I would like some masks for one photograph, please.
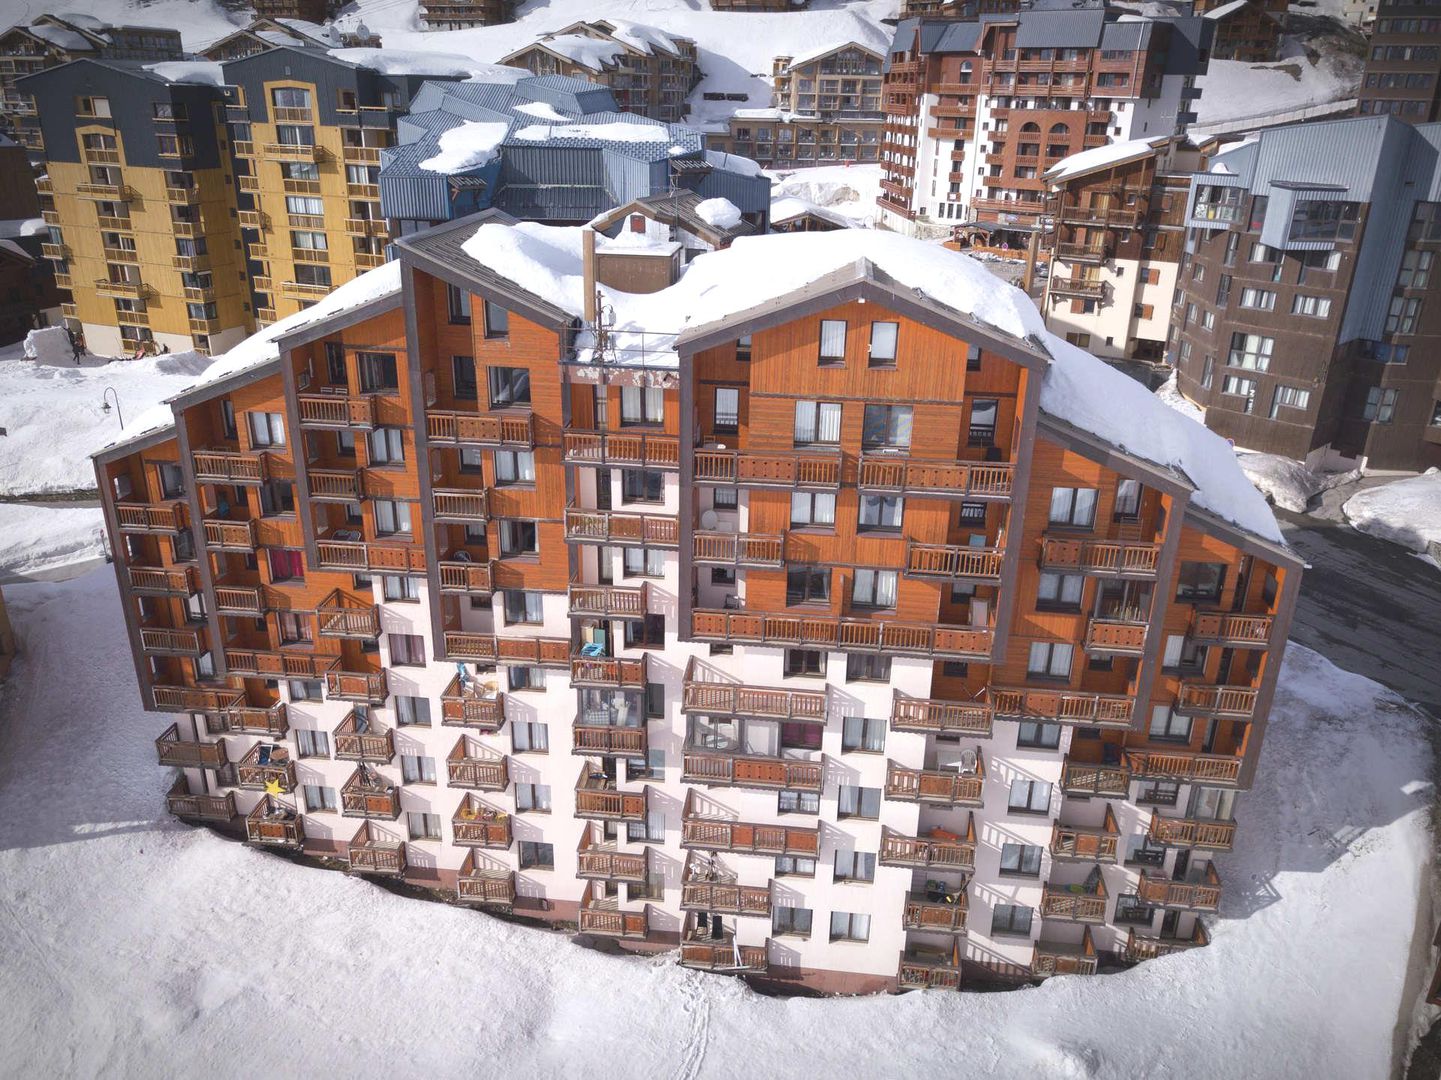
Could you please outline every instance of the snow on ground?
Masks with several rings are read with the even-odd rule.
[[[1320,473],[1301,462],[1278,455],[1236,448],[1238,463],[1251,481],[1274,505],[1286,510],[1299,513],[1305,512],[1312,497],[1335,486],[1360,478],[1360,471]]]
[[[772,198],[795,197],[841,214],[860,225],[872,225],[877,215],[877,199],[880,193],[881,169],[879,163],[847,166],[830,166],[767,172],[772,181]]]
[[[87,354],[76,367],[67,355],[53,363],[20,359],[18,346],[0,353],[0,426],[8,430],[0,442],[0,496],[64,493],[95,488],[94,472],[87,455],[100,447],[108,434],[118,434],[121,428],[113,407],[116,394],[124,417],[130,421],[162,400],[182,391],[212,364],[209,358],[193,353],[175,353],[138,360],[112,360]],[[108,386],[117,392],[109,397],[110,413],[101,408]]]
[[[22,653],[0,708],[0,994],[0,1035],[12,1075],[246,1078],[333,1072],[337,1050],[372,1074],[562,1076],[581,1068],[630,1077],[728,1078],[812,1075],[955,1076],[957,1061],[988,1077],[1195,1078],[1263,1073],[1269,1080],[1388,1077],[1421,894],[1429,886],[1431,758],[1416,715],[1388,692],[1293,644],[1262,754],[1257,790],[1241,798],[1239,847],[1219,860],[1226,893],[1210,947],[1150,963],[1120,976],[1056,978],[1039,988],[999,994],[922,993],[854,999],[782,999],[757,995],[737,980],[682,970],[670,954],[643,960],[592,953],[560,936],[451,907],[402,898],[359,879],[293,864],[167,819],[151,740],[170,720],[140,712],[110,567],[68,583],[7,589]]]
[[[1441,550],[1441,472],[1433,468],[1422,475],[1394,481],[1358,492],[1344,503],[1342,510],[1349,523],[1359,530],[1418,552]]]
[[[1241,61],[1211,60],[1206,75],[1196,80],[1203,94],[1196,103],[1197,120],[1193,127],[1202,128],[1212,125],[1288,112],[1356,97],[1362,66],[1361,57],[1334,45],[1332,38],[1321,38],[1309,52],[1301,44],[1293,44],[1287,51],[1299,54],[1271,63],[1254,64]]]
[[[27,574],[49,570],[103,556],[103,514],[99,507],[60,507],[32,504],[0,503],[0,577],[9,574]]]

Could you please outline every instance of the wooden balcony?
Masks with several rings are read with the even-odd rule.
[[[1139,223],[1141,215],[1139,210],[1133,209],[1102,207],[1085,207],[1070,205],[1061,208],[1059,215],[1062,222],[1098,226],[1124,228],[1135,228]]]
[[[583,901],[578,913],[578,929],[581,933],[632,940],[646,940],[649,932],[649,904],[641,912],[621,911],[615,901],[598,901],[592,898],[588,898]]]
[[[341,792],[342,816],[395,821],[400,812],[400,796],[399,787],[366,765],[361,764],[344,783]]]
[[[436,521],[467,523],[484,523],[489,516],[487,491],[483,489],[467,490],[452,490],[433,490],[433,503]]]
[[[615,512],[603,510],[584,510],[571,507],[565,510],[565,536],[568,541],[614,545],[642,545],[665,548],[676,548],[679,542],[678,519],[672,515]]]
[[[310,500],[318,502],[358,503],[367,497],[364,472],[359,469],[333,469],[311,468],[306,471]]]
[[[937,989],[960,990],[962,973],[958,953],[916,948],[909,948],[901,953],[898,969],[897,984],[900,989]]]
[[[572,582],[568,588],[568,608],[571,617],[614,618],[637,620],[643,619],[648,612],[649,582],[643,583],[639,586],[626,586],[591,584],[579,584]]]
[[[185,527],[185,504],[181,501],[151,504],[126,502],[118,502],[115,506],[117,524],[122,532],[175,535]]]
[[[583,763],[575,789],[575,817],[613,821],[645,821],[648,785],[638,792],[623,792],[618,790],[615,782],[607,777],[604,772],[588,763]]]
[[[205,519],[203,523],[204,542],[207,547],[220,551],[254,552],[258,546],[255,522],[251,520],[234,521],[221,519]]]
[[[346,672],[335,667],[325,672],[327,698],[365,703],[383,706],[389,694],[386,672]]]
[[[646,433],[565,431],[563,435],[563,458],[569,464],[602,466],[609,465],[643,467],[659,469],[674,469],[679,467],[679,440],[677,436]]]
[[[125,569],[131,591],[148,595],[171,595],[184,596],[198,591],[198,575],[193,567],[156,567],[130,566]]]
[[[428,438],[432,444],[454,446],[532,448],[535,444],[534,414],[530,412],[495,412],[479,414],[453,411],[428,411],[426,415]]]
[[[291,281],[280,281],[279,288],[283,296],[304,300],[318,300],[323,298],[331,292],[331,286]]]
[[[460,675],[455,675],[441,693],[442,724],[446,726],[461,727],[484,733],[498,732],[504,723],[504,694],[479,679],[469,679],[463,684]]]
[[[786,790],[818,793],[822,790],[823,762],[744,756],[688,749],[683,754],[683,781],[711,786],[728,786],[769,790]]]
[[[769,918],[772,912],[772,896],[769,886],[747,886],[725,879],[725,873],[712,859],[693,851],[687,857],[683,871],[681,905],[683,910]]]
[[[939,659],[989,660],[994,632],[988,627],[957,627],[847,618],[824,615],[798,616],[759,612],[697,609],[692,614],[691,634],[695,640],[722,643],[750,643],[781,646],[812,646],[830,649],[875,652]]]
[[[83,182],[75,185],[74,193],[83,198],[99,201],[118,202],[130,202],[135,196],[135,191],[126,185]]]
[[[874,454],[861,456],[856,484],[860,489],[981,499],[1003,499],[1009,497],[1013,480],[1014,466],[1009,463],[976,463],[961,461],[920,460],[892,454]]]
[[[1044,918],[1090,923],[1101,923],[1105,921],[1108,896],[1103,881],[1098,881],[1093,892],[1082,884],[1058,885],[1048,883],[1043,886],[1039,914]]]
[[[1125,752],[1125,766],[1135,779],[1162,780],[1186,783],[1201,783],[1211,786],[1233,786],[1238,784],[1243,758],[1231,755],[1202,754],[1183,750],[1174,752],[1139,750]]]
[[[406,867],[406,844],[398,838],[388,836],[370,821],[366,821],[347,844],[348,872],[393,877],[403,877]]]
[[[680,965],[692,969],[713,972],[762,974],[769,967],[767,946],[763,945],[754,946],[738,945],[731,939],[716,941],[698,936],[695,940],[683,939],[680,948]]]
[[[267,159],[277,161],[290,161],[319,162],[329,157],[329,153],[322,146],[311,144],[296,144],[295,143],[268,143],[260,145],[260,154]]]
[[[452,818],[452,828],[455,844],[495,851],[509,849],[513,840],[512,817],[505,811],[489,805],[473,793],[466,793],[460,802]]]
[[[994,713],[988,702],[957,702],[910,697],[898,691],[894,693],[889,727],[895,731],[928,734],[956,735],[987,739],[992,733]]]
[[[447,756],[446,763],[449,786],[484,791],[497,792],[505,790],[509,784],[508,759],[503,755],[484,746],[468,735],[462,735]]]
[[[1078,691],[991,687],[988,694],[996,715],[1012,719],[1035,720],[1070,725],[1119,729],[1129,728],[1134,702],[1131,697]]]
[[[457,876],[457,897],[461,902],[478,904],[490,908],[508,910],[513,907],[516,893],[514,872],[506,869],[484,867],[479,864],[474,850],[469,850]]]
[[[1103,300],[1105,295],[1105,284],[1101,281],[1083,277],[1067,276],[1057,276],[1050,279],[1049,288],[1052,296],[1077,299]]]
[[[1042,540],[1040,564],[1045,569],[1074,570],[1087,574],[1125,578],[1152,579],[1156,578],[1160,544],[1148,543],[1047,537]]]
[[[1194,616],[1190,636],[1194,642],[1234,648],[1257,648],[1264,649],[1269,647],[1273,620],[1271,615],[1252,615],[1197,611]]]
[[[381,727],[375,720],[364,717],[352,709],[333,731],[334,757],[338,760],[364,762],[372,764],[387,764],[393,761],[395,754],[393,730]]]
[[[1195,881],[1174,881],[1149,871],[1143,872],[1137,888],[1137,895],[1141,901],[1169,909],[1211,912],[1218,909],[1221,897],[1221,881],[1213,863],[1209,863],[1195,874]]]
[[[1063,792],[1070,795],[1124,798],[1128,796],[1131,777],[1128,769],[1122,766],[1082,761],[1067,756],[1063,762],[1061,784]]]
[[[1148,831],[1152,842],[1168,846],[1228,851],[1233,847],[1236,827],[1233,822],[1162,817],[1157,813],[1153,813]]]
[[[574,656],[570,660],[572,686],[583,687],[642,689],[648,681],[648,657],[625,658]]]
[[[1031,972],[1035,977],[1043,978],[1059,975],[1091,975],[1097,972],[1099,960],[1091,935],[1089,926],[1085,926],[1081,943],[1058,942],[1042,939],[1034,943]]]
[[[842,459],[838,450],[789,453],[764,453],[733,450],[704,449],[694,452],[694,478],[695,483],[710,483],[750,487],[805,488],[835,489],[840,485]]]
[[[325,539],[318,539],[316,546],[320,569],[342,570],[351,572],[369,570],[392,573],[418,573],[425,569],[424,551],[408,544]]]
[[[1053,858],[1082,860],[1100,863],[1113,864],[1117,862],[1118,856],[1119,827],[1110,805],[1106,803],[1102,825],[1098,827],[1070,825],[1054,822],[1049,849]]]
[[[326,637],[374,640],[380,636],[379,607],[373,603],[367,603],[358,597],[343,593],[338,587],[325,597],[316,607],[319,634]]]
[[[225,652],[227,674],[254,677],[301,678],[319,678],[333,658],[300,652],[274,652],[232,647],[226,647]]]
[[[577,877],[583,879],[644,884],[647,880],[649,869],[648,848],[639,853],[621,852],[612,845],[598,842],[594,839],[592,827],[586,826],[582,830],[577,850]]]
[[[265,614],[271,603],[264,588],[260,586],[223,585],[217,582],[214,589],[216,611],[222,614],[259,617]]]
[[[478,562],[456,559],[451,559],[437,563],[441,593],[488,595],[494,591],[494,561]]]
[[[182,712],[209,712],[244,706],[245,696],[243,691],[230,689],[210,689],[194,687],[157,685],[151,689],[155,707],[159,711]]]
[[[570,667],[570,640],[562,638],[506,637],[461,631],[445,631],[444,638],[447,656],[450,660],[467,660],[507,664],[537,665],[552,667]]]
[[[192,453],[192,462],[196,480],[203,483],[261,484],[269,478],[268,457],[264,452],[251,452],[228,450],[205,450]]]
[[[963,836],[936,829],[927,837],[910,837],[883,827],[879,861],[884,866],[951,871],[973,871],[975,859],[975,831],[973,818],[968,818],[967,833]]]
[[[247,815],[245,820],[247,841],[254,844],[299,850],[304,841],[304,829],[303,820],[293,805],[266,794]]]
[[[579,716],[572,725],[572,753],[580,755],[632,758],[642,758],[646,756],[647,741],[645,723],[635,726],[589,723]]]
[[[230,822],[237,814],[234,793],[212,794],[207,793],[191,794],[185,775],[180,775],[166,794],[166,804],[168,812],[177,817],[189,820],[220,822]]]
[[[703,531],[694,531],[692,535],[692,559],[696,564],[731,566],[746,568],[778,568],[784,564],[785,552],[785,537],[779,534],[737,533]]]
[[[790,690],[778,688],[749,686],[730,681],[693,657],[688,663],[683,679],[682,711],[712,715],[741,716],[785,720],[806,720],[824,723],[827,716],[827,692],[823,690]]]
[[[236,763],[237,785],[243,789],[265,791],[272,793],[291,793],[296,786],[295,765],[287,748],[281,744],[257,743]]]
[[[1104,262],[1109,256],[1109,243],[1084,243],[1063,242],[1055,244],[1055,255],[1065,262],[1078,263],[1097,264]]]
[[[1197,918],[1190,938],[1161,938],[1138,935],[1134,928],[1128,928],[1127,939],[1121,951],[1123,957],[1127,962],[1136,963],[1175,953],[1206,946],[1210,943],[1209,935],[1201,921]]]
[[[985,772],[982,758],[977,754],[974,774],[964,774],[955,769],[924,770],[907,768],[888,759],[884,793],[884,798],[891,800],[952,807],[962,806],[981,807]]]
[[[209,711],[205,714],[207,730],[212,736],[232,733],[261,735],[274,739],[283,739],[289,730],[287,706],[285,702],[277,702],[269,706],[250,706],[246,705],[215,711]]]
[[[226,747],[223,741],[210,742],[182,740],[177,723],[169,726],[155,741],[159,764],[185,768],[219,769],[228,763]]]
[[[998,548],[987,548],[958,545],[919,544],[908,540],[906,546],[906,559],[905,572],[908,576],[993,583],[1000,582],[1004,551]]]
[[[1182,680],[1175,706],[1176,710],[1187,715],[1249,721],[1253,718],[1258,692],[1254,687],[1200,684]]]
[[[904,930],[958,934],[967,933],[968,897],[963,888],[944,896],[940,891],[910,893],[904,902],[902,924]]]
[[[693,790],[687,797],[684,811],[681,846],[685,848],[769,856],[784,855],[816,858],[819,848],[819,829],[770,824],[755,824],[701,816],[696,809],[696,794]]]
[[[196,656],[205,651],[200,633],[194,629],[156,628],[143,626],[139,628],[141,648],[144,652],[160,655]]]
[[[1144,654],[1148,629],[1148,622],[1126,619],[1092,618],[1088,620],[1084,648],[1086,652],[1101,655],[1140,656]]]

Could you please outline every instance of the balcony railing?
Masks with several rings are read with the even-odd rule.
[[[1059,942],[1042,939],[1034,944],[1030,973],[1041,978],[1057,975],[1083,974],[1087,975],[1096,973],[1099,961],[1089,928],[1085,926],[1080,943]]]
[[[256,743],[236,764],[237,785],[243,789],[275,792],[277,788],[282,793],[292,792],[296,785],[294,763],[286,746],[273,743]]]
[[[1160,780],[1189,783],[1195,782],[1215,786],[1229,786],[1238,783],[1242,759],[1232,755],[1204,754],[1185,751],[1173,752],[1136,750],[1124,754],[1126,769],[1137,779]]]
[[[207,731],[214,735],[233,733],[262,735],[274,739],[283,739],[289,730],[287,705],[282,701],[269,706],[250,706],[246,705],[215,711],[205,712]]]
[[[1137,896],[1142,902],[1167,908],[1200,911],[1215,911],[1219,906],[1221,895],[1221,880],[1213,864],[1209,863],[1195,875],[1196,881],[1176,881],[1144,871],[1137,888]]]
[[[203,523],[204,542],[207,547],[225,551],[253,552],[257,547],[256,528],[254,520],[233,521],[221,519],[206,519]]]
[[[224,741],[209,742],[182,740],[177,723],[169,726],[155,741],[159,763],[164,766],[192,768],[218,769],[227,764],[227,753]]]
[[[461,675],[455,675],[441,693],[442,725],[461,727],[493,734],[504,725],[504,694],[497,690],[495,680],[490,680],[491,685],[469,676],[463,684]]]
[[[1236,828],[1233,822],[1164,817],[1153,813],[1148,832],[1152,841],[1165,846],[1202,848],[1212,850],[1230,850],[1233,846]]]
[[[456,559],[452,559],[437,563],[441,591],[446,593],[489,594],[494,591],[494,561],[478,562]]]
[[[309,487],[309,496],[313,501],[326,502],[357,503],[366,498],[363,472],[356,469],[333,469],[311,468],[306,473]]]
[[[1008,498],[1011,491],[1014,467],[1011,463],[973,463],[961,461],[929,461],[888,454],[862,455],[856,484],[863,489],[941,495],[972,498]]]
[[[469,660],[486,662],[557,667],[570,667],[570,641],[562,638],[506,637],[462,631],[445,631],[444,638],[447,655],[451,660]]]
[[[457,897],[460,901],[506,910],[513,906],[516,894],[514,872],[506,869],[484,867],[479,865],[475,851],[471,850],[467,854],[457,876]]]
[[[959,735],[981,738],[989,737],[992,731],[994,714],[991,705],[985,702],[956,702],[909,697],[897,691],[894,695],[890,720],[891,729],[895,731],[929,734]]]
[[[996,716],[1084,726],[1121,729],[1130,727],[1134,699],[1123,695],[1111,695],[1078,691],[1048,690],[1025,688],[1006,689],[991,687],[988,692]]]
[[[796,616],[756,612],[696,609],[692,615],[692,635],[696,640],[726,643],[737,642],[784,646],[819,646],[832,649],[877,652],[926,658],[989,659],[994,632],[988,627],[952,627],[941,625],[875,621],[831,616]]]
[[[316,542],[318,561],[321,569],[358,570],[373,570],[382,572],[411,573],[424,571],[424,550],[407,545],[392,543],[321,539]]]
[[[198,655],[205,650],[199,632],[193,629],[183,629],[140,627],[139,632],[142,651],[166,655]]]
[[[1053,296],[1100,300],[1105,297],[1105,284],[1101,281],[1081,277],[1059,276],[1050,279],[1050,290]]]
[[[905,574],[916,577],[931,577],[996,583],[1000,581],[1004,553],[1001,549],[953,545],[920,544],[907,540]]]
[[[377,828],[372,821],[366,821],[347,844],[348,871],[352,872],[397,877],[403,876],[406,866],[406,844],[398,838],[390,837]]]
[[[1093,618],[1088,621],[1084,648],[1086,652],[1111,655],[1140,656],[1144,653],[1149,624],[1144,621],[1125,619]]]
[[[771,889],[767,886],[747,886],[728,879],[713,859],[693,851],[687,857],[683,871],[681,909],[743,916],[770,917],[772,910]]]
[[[1122,766],[1076,760],[1068,756],[1063,762],[1061,780],[1062,790],[1067,794],[1082,796],[1103,796],[1124,798],[1128,795],[1131,777],[1128,769]]]
[[[156,710],[179,712],[209,712],[242,706],[245,701],[244,691],[228,689],[207,689],[192,687],[156,685],[151,689]]]
[[[497,412],[481,414],[450,411],[426,411],[428,437],[431,443],[442,445],[491,447],[496,446],[531,448],[535,443],[534,413],[529,412]]]
[[[789,690],[777,688],[749,686],[720,679],[709,669],[692,658],[687,665],[683,680],[682,711],[716,715],[741,716],[785,720],[810,720],[824,723],[827,715],[827,692],[823,690]]]
[[[615,901],[598,901],[588,898],[582,904],[578,913],[578,930],[583,933],[634,940],[644,940],[649,934],[649,904],[641,912],[621,911]]]
[[[647,614],[648,606],[649,582],[636,587],[609,585],[571,583],[568,589],[568,600],[569,614],[573,617],[595,617],[640,620]]]
[[[1098,880],[1093,889],[1081,884],[1059,885],[1048,883],[1043,886],[1040,914],[1045,918],[1091,923],[1105,922],[1108,896],[1103,881]]]
[[[267,794],[260,799],[245,819],[247,841],[261,845],[297,849],[304,843],[304,829],[303,820],[293,805]]]
[[[234,792],[219,794],[191,794],[185,776],[181,774],[166,794],[167,811],[176,817],[205,821],[228,822],[237,815]]]
[[[924,931],[957,934],[963,934],[967,931],[968,897],[963,888],[948,894],[937,888],[926,892],[918,892],[908,895],[903,906],[903,929],[910,931]]]
[[[513,839],[512,818],[506,811],[491,806],[472,793],[466,793],[452,818],[452,828],[455,844],[492,850],[504,850],[510,847]]]
[[[576,656],[571,659],[571,682],[573,686],[612,688],[643,688],[647,682],[648,658],[633,658],[594,657]]]
[[[698,483],[715,483],[753,487],[771,487],[836,488],[840,484],[842,459],[839,451],[820,451],[793,453],[767,453],[731,450],[696,450],[694,457],[694,480]]]
[[[1113,864],[1118,860],[1119,827],[1110,805],[1106,803],[1102,826],[1078,826],[1059,823],[1053,824],[1050,846],[1050,852],[1053,858],[1074,859]]]
[[[227,646],[225,650],[226,667],[229,674],[256,677],[319,678],[332,658],[307,653],[273,652]]]
[[[1135,963],[1199,947],[1204,947],[1210,943],[1209,935],[1201,921],[1197,918],[1191,935],[1186,938],[1157,938],[1138,935],[1134,928],[1128,929],[1127,939],[1122,949],[1122,956],[1127,962]]]
[[[467,735],[462,735],[447,756],[446,763],[449,786],[495,792],[505,790],[509,783],[508,759],[503,755],[489,749]]]
[[[587,723],[584,717],[578,717],[572,725],[572,753],[585,755],[642,758],[646,756],[647,739],[645,726],[624,726],[609,724]]]
[[[1090,574],[1143,579],[1152,579],[1156,576],[1160,545],[1155,543],[1053,538],[1042,539],[1041,566],[1048,569],[1073,569]]]
[[[568,541],[610,544],[641,544],[657,547],[677,547],[679,540],[679,526],[676,516],[567,508],[565,512],[565,536]]]
[[[120,502],[115,505],[117,524],[122,532],[133,532],[175,534],[184,529],[185,517],[185,504],[181,502],[151,504]]]
[[[264,452],[249,452],[229,450],[206,450],[193,452],[192,461],[196,480],[203,483],[222,483],[261,484],[269,478],[268,458]]]
[[[395,821],[400,814],[400,799],[399,788],[389,780],[368,766],[361,763],[344,784],[341,791],[342,816]]]
[[[267,592],[258,586],[234,586],[217,584],[214,589],[216,610],[221,614],[263,616],[268,609]]]
[[[1273,620],[1271,615],[1252,615],[1197,611],[1194,617],[1190,636],[1195,642],[1236,648],[1265,648],[1269,646]]]
[[[884,866],[960,871],[974,870],[975,856],[975,831],[973,818],[968,818],[966,835],[962,835],[935,828],[927,837],[910,837],[883,827],[879,861]]]
[[[969,773],[956,769],[925,770],[908,768],[888,759],[884,793],[884,797],[891,800],[945,806],[981,806],[985,772],[982,757],[976,753],[974,767]]]
[[[575,789],[575,815],[582,818],[616,821],[644,821],[647,809],[647,786],[639,792],[623,792],[618,790],[614,781],[607,777],[603,771],[587,762],[582,765]]]
[[[487,491],[478,489],[476,490],[433,490],[433,502],[436,520],[475,523],[484,523],[489,517]]]
[[[692,791],[687,797],[683,815],[682,846],[688,848],[758,855],[787,855],[813,858],[819,853],[819,829],[769,824],[756,824],[706,817],[697,812],[696,792]]]
[[[644,433],[566,431],[563,435],[563,452],[566,463],[585,465],[612,465],[657,468],[677,468],[679,464],[679,440],[676,436]]]
[[[742,756],[689,749],[683,755],[683,781],[713,786],[730,786],[771,790],[786,790],[818,793],[822,790],[823,762]]]
[[[763,973],[768,969],[767,946],[737,945],[733,940],[719,941],[699,938],[695,940],[682,940],[680,948],[680,964],[685,967],[712,972]]]
[[[334,667],[325,671],[327,698],[367,703],[374,705],[383,705],[389,694],[386,672],[352,672],[341,670],[337,659]]]
[[[692,535],[692,558],[696,564],[768,568],[780,567],[785,561],[785,537],[780,534],[768,534],[695,531]]]
[[[611,846],[597,842],[594,838],[592,828],[588,826],[583,828],[577,850],[577,878],[592,880],[601,880],[642,884],[646,882],[649,871],[648,849],[639,853],[622,852]]]
[[[392,729],[383,728],[367,715],[352,709],[333,731],[334,756],[337,760],[356,761],[374,764],[386,764],[392,761],[395,755],[394,736]]]
[[[318,631],[321,636],[373,640],[379,637],[380,631],[379,608],[373,603],[366,603],[358,597],[347,595],[337,588],[325,597],[317,606]]]
[[[1236,686],[1200,684],[1182,681],[1175,706],[1177,711],[1190,715],[1242,720],[1251,720],[1254,714],[1258,692],[1255,688]]]
[[[897,982],[899,989],[940,989],[959,990],[962,974],[959,958],[955,953],[948,954],[942,951],[912,948],[902,951],[898,967]]]

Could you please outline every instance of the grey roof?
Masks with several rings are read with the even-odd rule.
[[[1102,9],[1097,8],[1072,11],[1030,11],[1020,15],[1016,36],[1016,48],[1042,48],[1093,47],[1100,43],[1106,15]]]

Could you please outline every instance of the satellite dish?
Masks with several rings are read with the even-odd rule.
[[[705,509],[700,518],[702,529],[712,531],[716,529],[719,519],[715,509]]]

